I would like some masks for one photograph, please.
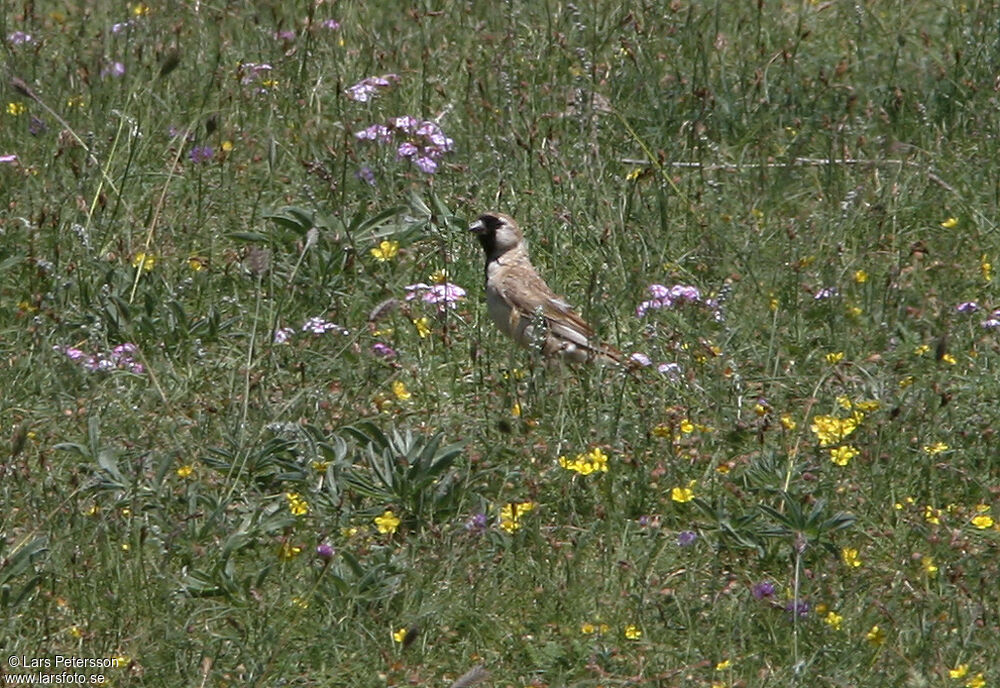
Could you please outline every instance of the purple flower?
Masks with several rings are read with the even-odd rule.
[[[381,342],[377,342],[372,345],[372,350],[375,355],[384,358],[393,358],[396,356],[396,352],[389,346]]]
[[[241,63],[238,69],[238,73],[240,76],[241,83],[245,84],[250,83],[258,79],[262,73],[270,72],[273,69],[271,65],[265,63],[259,64],[248,62],[246,63]]]
[[[111,26],[111,32],[114,34],[118,34],[124,31],[131,25],[131,21],[122,22],[116,23]]]
[[[775,593],[775,587],[773,583],[769,581],[763,581],[756,584],[751,588],[751,592],[754,599],[759,600],[772,597]]]
[[[643,367],[647,367],[652,365],[652,360],[645,354],[640,352],[636,352],[630,355],[629,360],[634,362],[639,365]]]
[[[295,31],[291,30],[281,30],[279,31],[275,31],[273,35],[275,39],[279,40],[288,41],[294,41],[297,35]]]
[[[414,133],[420,125],[420,121],[413,117],[408,115],[404,115],[396,118],[390,118],[389,123],[394,127],[406,133]]]
[[[424,155],[424,156],[413,157],[414,164],[423,172],[427,174],[434,174],[438,167],[436,162],[430,157]]]
[[[810,610],[810,604],[804,600],[791,600],[785,605],[784,610],[793,616],[806,617]]]
[[[126,70],[124,64],[116,61],[112,63],[101,71],[101,77],[119,77],[124,75]]]
[[[392,134],[388,127],[380,124],[375,124],[355,133],[355,138],[362,140],[368,140],[377,141],[384,143],[388,143],[391,139]]]
[[[439,310],[443,312],[446,308],[453,308],[457,302],[465,297],[466,291],[459,286],[449,282],[445,282],[432,285],[417,283],[404,287],[407,293],[405,299],[408,301],[413,299],[422,292],[422,300],[428,303],[437,305]]]
[[[188,156],[191,162],[198,164],[205,163],[211,160],[214,156],[214,150],[209,146],[194,146],[190,151]]]
[[[839,290],[835,287],[825,287],[820,289],[816,292],[814,296],[814,300],[823,300],[835,297],[839,295]]]
[[[294,329],[285,327],[277,329],[274,334],[273,341],[276,344],[285,344],[295,333]]]
[[[475,514],[465,522],[465,527],[466,531],[476,534],[482,534],[487,530],[488,524],[488,519],[485,513],[480,512]]]
[[[329,561],[334,556],[335,550],[329,543],[321,543],[316,548],[316,555],[325,561]]]
[[[33,37],[29,34],[18,30],[9,34],[7,38],[11,45],[20,45],[33,42]]]
[[[678,546],[684,547],[692,545],[696,541],[698,536],[696,532],[688,530],[678,533],[676,541]]]
[[[698,303],[702,301],[700,292],[696,287],[680,284],[669,287],[659,284],[651,284],[648,289],[652,299],[642,302],[637,309],[637,317],[644,317],[647,311],[652,309],[671,308],[678,304],[686,302]]]
[[[348,334],[347,330],[334,323],[330,322],[319,316],[315,316],[308,319],[301,328],[303,332],[310,332],[317,335],[326,333],[332,331],[342,334]]]
[[[340,23],[333,19],[328,19],[321,22],[320,26],[325,29],[333,31],[334,30],[338,30],[340,27]]]
[[[969,301],[958,304],[955,309],[960,313],[971,313],[975,312],[979,310],[979,306],[976,302],[972,301]]]
[[[47,130],[47,126],[43,120],[33,115],[30,118],[28,128],[29,133],[33,136],[37,136]]]
[[[657,366],[657,371],[661,374],[676,378],[680,376],[681,368],[679,364],[675,363],[662,363]]]
[[[995,309],[991,314],[990,318],[982,322],[981,325],[984,329],[995,329],[1000,326],[1000,309]]]
[[[5,154],[0,156],[0,164],[12,164],[17,162],[18,158],[17,154]]]
[[[357,102],[367,102],[378,95],[380,89],[388,88],[395,81],[399,81],[398,75],[394,74],[388,74],[381,76],[367,77],[346,89],[345,93],[348,98]]]
[[[357,178],[367,183],[371,186],[375,186],[376,182],[375,175],[369,166],[363,166],[354,174]]]
[[[420,150],[411,142],[407,141],[399,145],[397,152],[397,156],[400,158],[410,157],[416,154]]]

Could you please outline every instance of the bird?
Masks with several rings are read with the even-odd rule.
[[[532,265],[521,228],[510,216],[499,212],[488,212],[479,216],[467,229],[477,237],[485,254],[485,289],[488,314],[503,333],[525,348],[539,350],[543,356],[580,363],[593,361],[605,364],[621,364],[624,356],[613,347],[601,344],[596,338],[593,328],[561,297],[556,295]]]

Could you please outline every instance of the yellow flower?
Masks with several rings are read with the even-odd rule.
[[[981,256],[980,263],[980,269],[984,282],[990,283],[992,280],[992,265],[985,254]]]
[[[933,456],[948,450],[950,446],[943,442],[936,442],[936,443],[924,446],[923,451],[929,455]]]
[[[582,475],[588,475],[595,472],[607,472],[608,468],[607,464],[608,458],[600,448],[594,448],[590,452],[578,454],[573,460],[568,459],[564,456],[559,457],[558,461],[560,466],[564,468],[578,473]]]
[[[715,667],[715,671],[723,671],[731,667],[731,661],[727,659],[717,663]]]
[[[952,669],[949,670],[949,677],[953,679],[960,679],[965,677],[968,672],[968,668],[969,668],[967,664],[961,664]]]
[[[312,469],[318,472],[322,473],[326,471],[329,466],[331,462],[323,460],[316,460],[311,462]]]
[[[151,11],[149,6],[148,6],[143,3],[138,3],[132,6],[132,11],[133,15],[137,17],[142,16],[148,15]]]
[[[513,417],[519,418],[522,414],[522,410],[521,406],[519,402],[515,402],[511,409],[511,413]]]
[[[841,552],[843,562],[850,568],[855,568],[860,567],[862,563],[857,549],[845,547]]]
[[[865,270],[862,269],[855,271],[853,277],[855,282],[859,284],[865,283],[868,279],[868,274]]]
[[[833,365],[839,363],[845,356],[844,352],[832,352],[825,355],[825,359],[829,364]]]
[[[412,321],[420,338],[425,338],[429,336],[431,332],[428,318],[424,317],[420,317]]]
[[[644,169],[640,167],[636,167],[636,168],[630,171],[626,176],[626,181],[633,181],[639,177],[643,173]]]
[[[301,516],[307,514],[309,511],[309,506],[307,501],[298,494],[293,492],[287,492],[285,495],[291,513],[296,516]]]
[[[292,604],[297,607],[301,609],[307,609],[309,606],[309,601],[305,598],[298,596],[293,596],[291,599]]]
[[[776,297],[770,296],[768,306],[769,310],[773,312],[778,310],[780,303]]]
[[[186,478],[190,477],[194,473],[194,466],[189,464],[181,466],[176,469],[176,475],[181,478]]]
[[[382,515],[375,518],[374,522],[379,533],[391,535],[396,532],[401,522],[399,518],[395,516],[391,510],[386,510]]]
[[[921,557],[921,564],[926,575],[931,578],[935,576],[939,570],[938,566],[935,563],[933,558],[928,556],[929,557]]]
[[[654,436],[662,438],[669,438],[672,434],[670,428],[666,424],[660,423],[655,426],[651,431]]]
[[[624,632],[625,637],[630,640],[639,640],[642,635],[642,631],[636,626],[631,624],[625,627]]]
[[[399,243],[395,241],[384,240],[380,242],[379,246],[370,250],[371,255],[379,262],[386,262],[392,260],[397,254],[399,250]]]
[[[837,465],[842,466],[846,466],[851,459],[859,453],[857,449],[849,445],[845,445],[831,450],[830,449],[831,461]]]
[[[860,412],[855,412],[851,417],[843,419],[828,415],[822,416],[815,416],[809,430],[816,434],[822,448],[839,442],[854,432],[863,417]]]
[[[68,631],[69,635],[75,639],[80,639],[83,635],[83,630],[77,625],[72,625]]]
[[[580,632],[585,635],[590,635],[596,632],[597,628],[592,624],[588,622],[586,622],[580,625]]]
[[[68,108],[78,107],[83,108],[85,103],[83,96],[73,96],[67,99],[66,103]]]
[[[205,260],[199,257],[193,256],[188,258],[188,267],[194,272],[198,272],[202,271],[205,267]]]
[[[833,630],[837,631],[841,630],[844,617],[831,610],[826,615],[824,619],[825,623],[830,626]]]
[[[986,530],[994,526],[994,519],[988,515],[982,514],[974,517],[970,521],[972,525],[978,529]]]
[[[512,502],[507,504],[501,508],[500,515],[500,527],[508,533],[512,533],[519,529],[522,525],[520,517],[534,509],[536,505],[532,502],[528,502],[516,503]]]
[[[9,102],[6,107],[7,113],[12,116],[18,116],[26,112],[26,106],[19,102]]]
[[[679,427],[681,432],[684,434],[690,434],[695,430],[695,426],[690,420],[685,418],[681,422]]]
[[[402,643],[405,641],[407,634],[407,628],[403,627],[395,631],[392,635],[393,640],[397,643]]]
[[[132,261],[132,266],[137,268],[141,271],[149,271],[153,269],[156,259],[154,255],[140,252],[135,255]]]
[[[855,402],[854,406],[857,410],[865,413],[874,411],[880,408],[881,403],[877,400],[866,400]]]
[[[400,380],[395,380],[392,385],[392,392],[398,400],[404,401],[408,400],[412,397],[412,393],[409,392],[404,382]]]
[[[697,481],[691,480],[687,487],[674,487],[671,491],[671,499],[676,502],[681,503],[687,503],[694,499],[695,496],[692,488],[695,486]]]
[[[925,520],[929,523],[936,525],[940,525],[940,520],[941,510],[929,505],[925,506],[924,514]]]
[[[914,350],[914,355],[921,356],[926,355],[930,351],[930,347],[926,344],[918,345]]]
[[[228,153],[232,151],[234,147],[233,141],[226,140],[222,142],[220,147],[222,151]]]
[[[949,229],[954,228],[958,223],[958,219],[954,217],[950,217],[940,223],[941,228]]]
[[[301,553],[302,549],[300,546],[293,545],[286,541],[282,543],[278,553],[279,558],[287,561],[293,559]]]
[[[885,643],[886,637],[885,631],[875,624],[866,634],[866,640],[871,644],[875,646],[879,646]]]
[[[797,426],[797,422],[788,414],[781,414],[780,421],[782,425],[786,430],[791,431],[795,430]]]
[[[986,686],[986,682],[982,673],[978,673],[968,681],[965,683],[966,688],[983,688]]]
[[[836,403],[842,408],[846,410],[851,410],[853,403],[847,396],[843,395],[836,397]]]
[[[440,284],[444,283],[448,281],[448,272],[444,269],[438,269],[430,274],[429,279],[432,283],[436,284]]]
[[[958,362],[953,355],[949,353],[945,353],[941,358],[942,361],[950,365],[954,365]]]

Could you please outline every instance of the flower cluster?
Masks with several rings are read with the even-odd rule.
[[[349,330],[327,320],[320,316],[316,316],[308,318],[300,329],[303,332],[311,333],[315,335],[321,335],[330,332],[345,335],[349,334]],[[274,334],[273,341],[276,344],[282,344],[286,343],[294,336],[296,331],[292,328],[286,327],[277,329]]]
[[[72,347],[64,347],[57,345],[53,347],[54,351],[65,354],[68,359],[77,363],[86,370],[90,372],[118,370],[125,370],[132,373],[141,374],[145,372],[144,366],[135,360],[133,356],[137,351],[136,345],[132,343],[124,343],[114,348],[109,354],[101,353],[91,355],[78,348]]]
[[[599,447],[595,447],[591,451],[583,453],[577,454],[575,458],[571,460],[561,455],[558,460],[560,466],[568,470],[573,471],[582,475],[587,475],[597,472],[608,472],[608,457]]]
[[[392,73],[379,76],[367,77],[346,89],[344,94],[350,99],[359,102],[367,102],[379,94],[380,90],[390,87],[394,83],[399,81],[401,77]]]
[[[445,153],[451,152],[454,147],[454,140],[444,134],[438,123],[428,120],[421,120],[408,115],[389,118],[385,124],[374,124],[354,134],[358,140],[368,140],[388,145],[400,140],[396,145],[397,159],[410,159],[418,169],[427,174],[434,174],[437,170],[439,161]]]
[[[290,511],[295,516],[307,515],[309,511],[309,506],[307,501],[300,495],[294,492],[288,492],[284,494]]]
[[[861,412],[855,411],[852,415],[846,418],[840,418],[830,415],[815,416],[809,429],[817,436],[821,447],[826,447],[840,442],[856,430],[864,416]]]
[[[521,528],[522,523],[521,516],[533,510],[537,505],[533,502],[522,502],[520,503],[512,502],[503,506],[500,511],[500,528],[509,533],[512,533]]]
[[[717,304],[711,300],[703,301],[700,291],[696,287],[680,284],[669,287],[659,284],[651,284],[648,289],[652,298],[641,303],[637,308],[637,317],[644,317],[649,310],[664,309],[670,309],[686,303],[700,303],[716,308]]]
[[[1000,328],[1000,307],[992,311],[987,319],[980,324],[985,329],[995,329]],[[975,313],[981,310],[980,305],[974,301],[961,302],[956,307],[956,311],[963,314],[970,314]]]
[[[405,299],[409,302],[419,295],[425,303],[436,305],[440,313],[449,308],[454,308],[457,302],[465,298],[467,292],[461,287],[448,281],[430,285],[423,283],[418,283],[405,286],[406,294]]]

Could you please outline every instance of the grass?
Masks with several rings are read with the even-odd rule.
[[[507,3],[493,8],[444,0],[397,11],[354,2],[5,6],[0,156],[0,182],[8,198],[0,217],[0,345],[4,362],[2,417],[9,448],[0,467],[0,644],[6,657],[120,659],[120,667],[69,672],[106,685],[446,686],[479,664],[497,686],[992,685],[1000,630],[997,428],[997,230],[996,8],[987,3]],[[618,347],[670,366],[668,372],[549,367],[504,340],[484,314],[481,253],[463,227],[486,209],[511,212],[526,229],[538,269]],[[403,115],[436,122],[452,143],[429,174],[384,142],[355,134]],[[651,284],[697,286],[701,299],[636,315]],[[452,307],[431,303],[405,287],[439,278],[467,290]],[[350,99],[352,84],[391,73],[367,102]],[[17,667],[6,659],[4,679],[57,669]]]

